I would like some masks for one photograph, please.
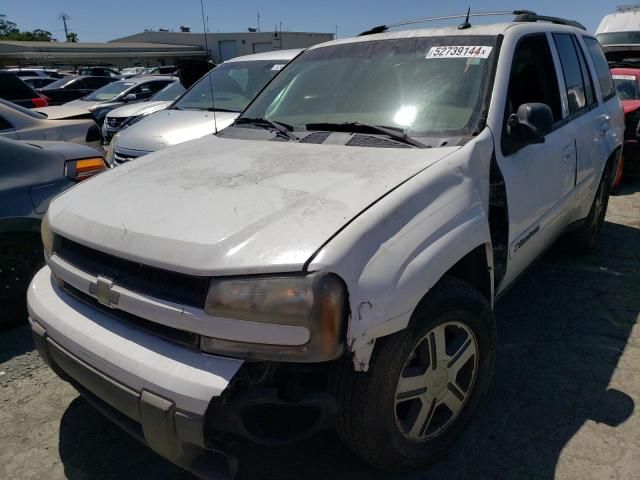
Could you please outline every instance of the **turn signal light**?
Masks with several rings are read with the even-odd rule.
[[[65,174],[67,178],[78,181],[84,180],[107,169],[108,167],[105,161],[102,157],[93,157],[95,158],[90,158],[68,161],[66,165],[66,169]]]

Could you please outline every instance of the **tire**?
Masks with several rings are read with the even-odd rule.
[[[31,279],[35,273],[44,263],[42,247],[36,235],[13,235],[9,237],[0,237],[0,331],[25,322],[27,318],[26,293]]]
[[[407,329],[378,341],[367,372],[355,372],[349,359],[343,359],[331,378],[331,385],[340,407],[336,425],[339,436],[348,447],[370,464],[387,471],[402,471],[433,462],[448,451],[473,416],[490,383],[494,368],[496,345],[495,321],[488,300],[468,283],[446,276],[425,298],[416,310]],[[450,397],[453,393],[449,377],[443,382],[440,374],[447,364],[455,366],[460,362],[431,361],[432,333],[444,331],[445,350],[453,359],[467,357],[453,355],[462,338],[462,332],[475,342],[474,355],[467,359],[454,380],[455,387],[465,398],[456,414],[447,406],[451,400],[437,406],[436,396]],[[432,378],[425,391],[404,392],[408,373],[418,373],[410,379]],[[419,419],[425,405],[430,405],[423,425]],[[461,374],[464,370],[466,388],[462,387]],[[469,375],[469,365],[475,368],[475,372]],[[469,344],[463,352],[467,353],[473,344]],[[420,398],[410,397],[420,392]]]
[[[610,166],[606,166],[596,192],[590,211],[583,224],[576,230],[569,233],[565,241],[565,248],[572,253],[578,255],[587,255],[593,252],[598,245],[600,234],[608,206],[612,180],[611,179],[611,170]]]

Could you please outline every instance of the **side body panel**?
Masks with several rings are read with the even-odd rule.
[[[493,148],[493,139],[490,131],[486,128],[481,134],[459,150],[437,162],[365,211],[321,249],[306,268],[310,271],[330,270],[341,276],[349,287],[351,315],[348,330],[348,349],[354,353],[355,369],[367,370],[375,339],[406,328],[413,312],[422,298],[448,270],[467,254],[479,246],[491,246],[488,219],[489,181],[490,164]],[[488,267],[492,266],[491,249],[487,247]]]

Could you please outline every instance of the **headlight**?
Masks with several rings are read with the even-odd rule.
[[[206,351],[267,360],[282,360],[306,362],[315,362],[332,360],[340,356],[344,348],[344,332],[347,314],[347,292],[343,281],[335,275],[326,273],[317,273],[306,275],[285,275],[272,277],[216,278],[211,280],[205,304],[205,312],[210,315],[254,322],[303,327],[309,330],[309,340],[306,344],[293,346],[235,342],[207,337],[202,338],[201,348]]]
[[[49,215],[47,211],[41,223],[41,233],[42,241],[45,253],[47,257],[51,256],[54,251],[55,241],[56,237],[50,227],[49,219]]]
[[[120,132],[117,132],[112,138],[106,150],[105,159],[107,163],[112,168],[115,164],[114,152],[120,137]]]

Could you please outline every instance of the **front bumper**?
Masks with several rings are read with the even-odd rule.
[[[29,315],[36,345],[43,359],[63,378],[68,380],[121,426],[142,440],[158,453],[179,465],[205,478],[213,473],[220,476],[220,465],[228,464],[205,448],[205,417],[211,400],[220,396],[242,365],[241,360],[205,355],[156,337],[127,325],[104,313],[94,309],[60,289],[52,278],[50,268],[44,267],[33,279],[28,292]],[[226,476],[231,475],[227,467]]]

